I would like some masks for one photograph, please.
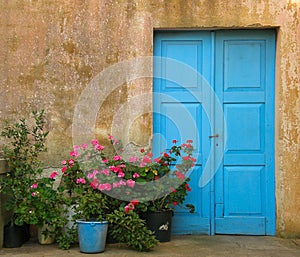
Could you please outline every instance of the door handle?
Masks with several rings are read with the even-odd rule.
[[[216,135],[210,135],[209,138],[218,138],[219,136],[219,134],[214,134]]]

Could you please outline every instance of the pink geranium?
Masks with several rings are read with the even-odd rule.
[[[68,154],[72,157],[79,157],[80,155],[75,149],[74,151],[72,151]]]
[[[37,183],[33,183],[31,186],[32,189],[36,189],[38,186],[38,184]]]
[[[117,155],[116,154],[113,158],[113,160],[117,161],[122,159],[121,156]]]
[[[127,180],[127,183],[128,187],[134,187],[135,185],[135,181],[131,179]]]
[[[49,177],[51,179],[53,179],[59,174],[55,171],[51,173]]]
[[[95,144],[95,149],[99,151],[102,151],[105,147],[101,145],[97,144],[96,146]]]
[[[77,184],[86,184],[86,180],[83,178],[78,178],[76,181]]]
[[[83,143],[81,146],[81,147],[84,151],[88,146],[87,144]]]
[[[129,160],[129,162],[133,162],[134,163],[138,161],[138,157],[130,157]]]
[[[141,176],[137,173],[134,173],[133,176],[133,178],[137,178]]]
[[[123,178],[125,175],[125,173],[121,171],[119,172],[118,173],[118,177]]]
[[[91,139],[91,144],[94,146],[98,145],[98,143],[99,145],[98,140],[94,139],[92,141]]]

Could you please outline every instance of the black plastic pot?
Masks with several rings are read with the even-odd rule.
[[[171,237],[171,230],[173,211],[171,210],[166,210],[166,211],[146,212],[143,216],[146,222],[147,228],[152,231],[153,231],[155,236],[158,241],[162,242],[166,242],[170,241]]]
[[[8,223],[4,228],[4,237],[3,246],[6,248],[14,248],[21,247],[24,243],[28,241],[30,237],[29,233],[29,229],[28,225],[25,225],[19,226],[12,223]]]

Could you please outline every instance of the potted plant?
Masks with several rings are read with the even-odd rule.
[[[109,135],[110,142],[114,147],[115,151],[112,158],[107,158],[102,151],[98,161],[103,163],[104,167],[102,167],[101,172],[113,173],[115,176],[107,176],[107,181],[109,185],[109,194],[115,198],[121,198],[130,202],[127,206],[130,210],[134,210],[139,214],[141,218],[146,220],[148,228],[153,231],[156,237],[160,241],[169,241],[171,232],[171,222],[173,213],[173,209],[177,206],[182,206],[188,193],[191,189],[188,184],[189,180],[187,173],[193,167],[196,160],[192,155],[194,149],[192,144],[192,140],[187,140],[185,144],[177,145],[177,140],[173,140],[173,145],[168,153],[163,153],[158,158],[154,158],[151,152],[147,152],[142,148],[140,156],[129,156],[126,161],[121,155],[123,150],[122,142]],[[193,204],[185,204],[184,208],[188,208],[191,213],[195,211]],[[85,159],[89,160],[93,154],[85,155]],[[133,206],[131,199],[135,199],[138,203]],[[98,147],[103,150],[104,147],[95,145],[96,149]],[[157,216],[159,221],[154,221]]]
[[[4,235],[4,247],[17,247],[22,245],[25,241],[29,239],[29,235],[26,223],[22,214],[22,210],[24,206],[24,200],[27,198],[29,189],[36,177],[42,173],[41,164],[38,158],[40,153],[46,151],[45,142],[48,132],[44,132],[45,119],[43,109],[41,112],[33,111],[31,114],[32,121],[30,122],[23,117],[11,125],[8,121],[0,135],[6,139],[7,144],[2,147],[3,157],[7,160],[9,167],[9,171],[6,175],[0,182],[0,189],[2,193],[8,196],[5,206],[7,210],[12,212],[11,222],[6,225]],[[25,236],[20,235],[16,235],[16,233],[24,233],[25,230]]]
[[[173,140],[173,145],[168,153],[166,152],[162,153],[160,157],[154,158],[153,162],[147,161],[152,155],[151,153],[145,154],[140,165],[146,169],[140,169],[139,174],[138,182],[153,182],[153,185],[144,189],[145,194],[152,197],[152,199],[143,202],[143,204],[139,206],[140,214],[146,221],[148,228],[153,231],[157,239],[161,242],[165,242],[170,241],[173,211],[178,206],[189,209],[192,214],[194,211],[194,206],[191,204],[186,204],[183,206],[186,196],[191,189],[187,183],[191,180],[187,175],[188,171],[193,167],[196,160],[192,155],[194,149],[192,145],[192,140],[188,140],[185,144],[177,145],[177,140]]]
[[[50,244],[54,242],[55,238],[55,230],[62,226],[62,210],[59,204],[58,192],[55,190],[54,185],[55,178],[57,177],[58,173],[55,171],[50,174],[50,177],[44,177],[32,179],[32,183],[30,187],[28,187],[26,191],[27,195],[24,194],[23,202],[19,204],[15,211],[18,217],[18,221],[26,224],[30,224],[37,225],[38,229],[38,240],[40,244]]]
[[[70,152],[70,158],[62,162],[63,166],[61,170],[63,174],[61,184],[58,190],[65,198],[66,205],[74,207],[75,213],[72,220],[77,220],[80,251],[89,253],[104,251],[106,234],[109,221],[112,232],[112,236],[119,242],[125,243],[129,246],[140,251],[147,251],[154,247],[157,243],[151,231],[147,229],[143,220],[128,207],[135,201],[127,201],[113,196],[121,194],[123,190],[130,191],[134,186],[132,179],[125,179],[123,175],[121,177],[121,167],[114,166],[109,164],[120,161],[119,156],[114,155],[109,159],[104,152],[104,146],[100,145],[97,140],[92,140],[90,145],[84,144],[80,146],[74,146],[74,150]],[[75,239],[67,234],[57,237],[60,245],[67,249],[71,242],[67,242],[68,238]],[[91,237],[99,231],[104,233],[94,241]],[[87,232],[83,232],[86,222],[89,222]],[[94,248],[96,244],[92,242],[101,242],[98,249]],[[95,228],[99,225],[99,228]]]

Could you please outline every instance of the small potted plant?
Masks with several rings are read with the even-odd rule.
[[[10,223],[6,225],[4,235],[4,247],[17,247],[22,245],[29,238],[29,234],[26,228],[28,227],[25,223],[23,214],[24,200],[27,199],[29,190],[35,178],[42,173],[41,164],[38,158],[39,154],[46,151],[45,143],[48,132],[44,132],[45,119],[43,109],[41,112],[33,111],[31,115],[32,121],[30,122],[24,118],[19,119],[17,122],[13,123],[6,122],[6,125],[0,135],[5,138],[7,144],[2,147],[3,153],[3,157],[7,160],[9,167],[9,171],[4,178],[1,179],[0,184],[0,189],[3,194],[7,195],[8,199],[5,204],[7,210],[12,212],[11,221]],[[20,233],[26,234],[23,237]]]
[[[145,169],[140,168],[138,182],[152,182],[152,186],[149,186],[144,189],[144,194],[146,194],[148,198],[153,197],[139,206],[140,214],[146,221],[148,228],[153,231],[157,239],[161,242],[165,242],[170,241],[173,210],[178,206],[189,209],[192,214],[194,211],[194,206],[191,204],[184,204],[186,196],[191,189],[187,183],[191,180],[187,175],[188,171],[193,167],[196,160],[192,155],[193,151],[192,140],[189,140],[185,143],[180,145],[176,145],[177,141],[173,140],[173,145],[169,152],[162,153],[160,157],[154,158],[153,162],[147,161],[152,155],[151,153],[146,154],[142,159],[140,166],[144,167]]]
[[[19,204],[15,211],[18,217],[17,220],[20,223],[30,224],[37,225],[38,229],[38,240],[40,244],[50,244],[54,242],[55,238],[55,230],[62,226],[62,210],[58,203],[59,199],[58,196],[58,192],[54,188],[54,183],[55,179],[58,174],[57,172],[52,172],[49,177],[43,177],[32,179],[32,183],[30,187],[28,187],[26,191],[27,195],[24,194],[23,202]]]

